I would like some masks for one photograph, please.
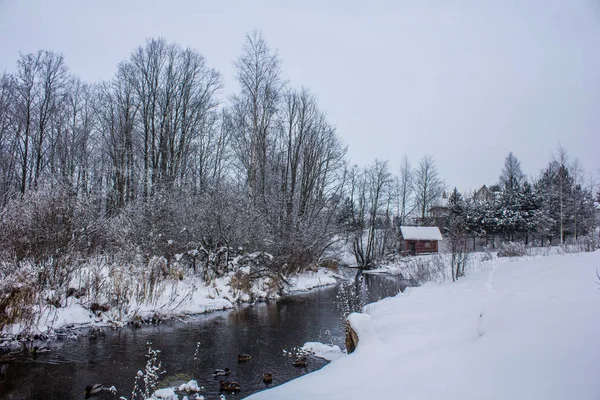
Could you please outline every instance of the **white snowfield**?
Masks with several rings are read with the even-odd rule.
[[[460,399],[600,399],[600,285],[596,273],[600,266],[600,251],[592,253],[531,258],[493,260],[476,272],[456,283],[429,284],[365,307],[364,314],[351,314],[351,321],[359,336],[359,345],[354,353],[339,359],[316,372],[250,397],[255,400],[283,399]]]

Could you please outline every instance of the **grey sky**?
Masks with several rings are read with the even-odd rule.
[[[587,172],[597,175],[600,165],[600,6],[596,0],[530,0],[332,1],[136,1],[22,1],[0,0],[0,70],[13,70],[18,53],[46,49],[63,52],[73,73],[90,82],[111,78],[119,62],[148,37],[160,36],[196,49],[206,56],[209,64],[223,73],[226,95],[235,90],[232,62],[240,51],[245,34],[256,28],[262,30],[270,46],[278,49],[283,61],[284,76],[295,86],[303,85],[314,91],[349,148],[350,160],[363,165],[377,158],[390,160],[395,173],[404,152],[415,164],[424,153],[432,154],[447,185],[470,189],[496,182],[506,154],[512,150],[521,162],[526,174],[535,175],[545,166],[559,142],[582,163]]]

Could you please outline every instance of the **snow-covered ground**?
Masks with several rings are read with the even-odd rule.
[[[329,361],[334,361],[339,359],[345,355],[345,352],[341,350],[339,346],[335,345],[328,345],[318,342],[307,342],[299,349],[307,354],[311,354]]]
[[[359,345],[354,353],[342,357],[316,372],[252,396],[255,400],[284,399],[389,399],[393,398],[426,399],[600,399],[600,345],[600,284],[597,274],[600,264],[600,250],[593,253],[556,255],[511,259],[505,258],[481,263],[482,269],[455,283],[429,284],[408,290],[397,296],[366,306],[362,314],[351,314],[350,319],[359,336]]]

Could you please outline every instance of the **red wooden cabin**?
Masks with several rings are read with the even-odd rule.
[[[402,254],[416,255],[421,254],[436,253],[439,251],[438,246],[438,242],[442,240],[442,236],[438,227],[401,226],[400,249]]]

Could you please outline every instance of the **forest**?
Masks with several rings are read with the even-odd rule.
[[[44,302],[58,307],[82,289],[90,305],[101,301],[114,307],[123,301],[123,288],[103,289],[98,276],[94,293],[88,273],[90,264],[112,265],[111,276],[131,276],[140,286],[135,295],[148,298],[156,281],[196,276],[207,284],[219,277],[236,273],[236,284],[242,289],[258,279],[269,279],[274,290],[279,290],[291,275],[324,265],[340,252],[350,252],[360,267],[370,268],[398,252],[398,228],[402,225],[439,225],[454,251],[471,252],[476,240],[516,242],[541,246],[583,240],[594,247],[595,203],[600,197],[576,160],[561,146],[541,173],[525,176],[516,157],[510,152],[497,182],[488,182],[491,196],[483,200],[454,189],[448,200],[448,215],[434,219],[429,211],[443,199],[447,186],[432,156],[425,155],[413,166],[406,155],[397,174],[381,159],[366,167],[352,166],[346,156],[346,145],[320,105],[316,94],[305,87],[296,88],[284,78],[280,56],[268,44],[260,32],[249,33],[235,63],[238,91],[227,95],[220,75],[198,51],[159,39],[149,39],[118,65],[115,77],[102,83],[85,83],[70,72],[63,54],[44,50],[19,56],[15,71],[0,75],[0,313],[0,327],[35,312],[14,305]]]

